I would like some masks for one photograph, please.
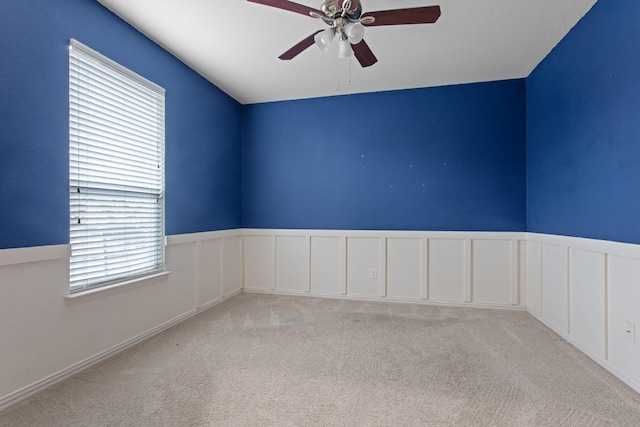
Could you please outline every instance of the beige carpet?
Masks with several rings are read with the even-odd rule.
[[[316,298],[242,294],[203,313],[0,414],[0,426],[448,426],[640,426],[640,396],[524,312],[387,303],[373,303]]]

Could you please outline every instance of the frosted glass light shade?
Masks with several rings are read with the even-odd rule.
[[[328,28],[314,36],[314,40],[316,45],[323,51],[327,51],[330,43],[332,42],[335,36],[335,32],[333,28]]]
[[[343,39],[339,40],[339,44],[338,57],[341,59],[349,57],[353,54],[350,41],[348,39],[342,40]]]
[[[356,44],[360,43],[363,39],[364,35],[364,28],[363,24],[350,22],[345,27],[345,32],[351,44]]]

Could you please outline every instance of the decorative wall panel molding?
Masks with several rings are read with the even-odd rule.
[[[640,306],[640,245],[530,233],[291,230],[236,229],[231,230],[168,236],[167,267],[172,273],[142,286],[127,287],[70,303],[64,298],[68,293],[68,245],[0,250],[0,321],[3,339],[3,363],[0,367],[0,410],[31,395],[170,326],[241,292],[260,292],[373,300],[526,309],[531,314],[640,393]],[[629,325],[635,326],[635,337],[628,332]],[[96,336],[95,330],[108,331]]]
[[[244,291],[252,292],[294,293],[367,299],[377,299],[463,305],[476,305],[498,307],[524,308],[524,274],[519,270],[525,259],[525,233],[380,231],[334,230],[292,230],[244,229],[243,233],[244,245]]]

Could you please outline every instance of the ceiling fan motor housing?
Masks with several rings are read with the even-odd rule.
[[[344,6],[345,0],[324,0],[321,7],[322,11],[329,17],[334,18],[342,13]],[[353,2],[346,6],[350,8],[346,13],[346,16],[353,20],[359,19],[362,14],[362,4],[358,1]],[[351,6],[355,4],[355,8]]]
[[[331,16],[332,17],[338,13],[339,9],[340,9],[338,0],[324,0],[322,4],[321,9],[327,16]]]

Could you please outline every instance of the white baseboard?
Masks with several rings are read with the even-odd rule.
[[[210,302],[196,309],[193,309],[179,316],[111,348],[73,365],[4,397],[0,398],[0,411],[16,404],[58,383],[95,365],[152,337],[186,320],[241,293],[241,289]]]
[[[525,311],[527,307],[520,305],[516,305],[477,303],[470,302],[468,303],[460,302],[438,301],[407,299],[388,297],[373,297],[348,295],[301,292],[257,289],[244,288],[242,292],[247,293],[293,296],[299,296],[346,300],[372,302],[386,302],[423,305],[458,307],[469,307],[489,309],[514,310],[519,311]]]
[[[242,293],[242,289],[238,289],[225,295],[222,297],[205,304],[202,306],[196,309],[197,313],[196,314],[209,309],[217,305]]]

